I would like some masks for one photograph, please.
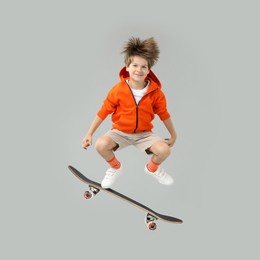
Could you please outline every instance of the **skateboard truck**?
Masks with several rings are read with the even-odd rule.
[[[83,195],[85,199],[92,199],[100,190],[90,185],[89,186],[90,189],[87,191],[85,191],[85,193]]]
[[[159,219],[155,217],[149,213],[147,213],[145,223],[146,221],[148,229],[153,231],[154,230],[157,228],[157,224],[154,222]]]

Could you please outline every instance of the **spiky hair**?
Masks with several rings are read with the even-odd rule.
[[[125,43],[125,44],[123,48],[122,54],[124,54],[124,61],[127,67],[128,66],[129,66],[132,60],[133,56],[139,56],[147,60],[149,69],[155,64],[159,57],[159,53],[160,53],[158,45],[155,41],[153,37],[144,40],[140,40],[140,38],[132,37]]]

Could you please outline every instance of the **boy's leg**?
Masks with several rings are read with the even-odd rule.
[[[159,136],[151,132],[143,132],[145,133],[140,133],[135,136],[136,139],[135,146],[142,151],[144,151],[148,154],[152,154],[152,156],[151,160],[148,165],[149,170],[153,172],[155,172],[159,166],[170,154],[170,148],[166,142]]]
[[[96,142],[96,144],[95,146],[98,153],[107,161],[109,161],[113,159],[115,155],[114,154],[113,150],[117,145],[117,143],[110,137],[106,135],[102,135]]]
[[[101,156],[105,159],[110,166],[111,168],[108,169],[104,178],[101,183],[102,188],[110,188],[114,184],[116,180],[119,176],[122,171],[122,166],[115,156],[113,151],[118,145],[112,138],[106,135],[103,135],[97,140],[96,145],[96,149]]]
[[[158,141],[151,146],[149,150],[153,154],[151,159],[149,163],[145,166],[145,172],[156,178],[160,183],[166,185],[170,185],[174,182],[172,177],[168,174],[164,170],[160,168],[160,164],[170,155],[170,148],[166,142],[162,141]]]
[[[151,159],[154,163],[159,164],[160,164],[169,156],[171,151],[170,148],[166,142],[162,141],[158,141],[152,145],[149,150],[153,154]]]
[[[96,149],[101,156],[107,161],[109,161],[113,159],[115,155],[114,156],[114,151],[116,151],[118,149],[122,149],[128,146],[129,144],[126,140],[123,133],[117,130],[109,130],[108,132],[99,138],[96,142]]]

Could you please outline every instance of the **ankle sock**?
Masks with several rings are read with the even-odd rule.
[[[160,164],[161,163],[156,163],[151,160],[147,165],[147,169],[151,172],[156,172],[156,171],[158,168]]]
[[[111,166],[111,167],[115,169],[119,169],[121,165],[121,164],[117,159],[115,156],[110,160],[106,162]]]

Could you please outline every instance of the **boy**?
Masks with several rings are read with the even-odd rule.
[[[131,145],[133,145],[140,150],[152,155],[151,159],[145,166],[145,172],[156,179],[163,185],[171,185],[174,179],[159,166],[170,154],[170,149],[174,144],[176,139],[176,135],[174,127],[166,106],[166,100],[161,88],[161,83],[151,70],[151,68],[159,58],[159,49],[157,44],[152,37],[143,41],[138,38],[131,37],[125,46],[122,53],[125,55],[125,67],[119,72],[120,82],[113,87],[109,92],[102,106],[93,121],[86,135],[82,141],[82,147],[86,149],[92,144],[92,136],[103,121],[110,114],[112,114],[112,129],[102,136],[96,142],[96,148],[98,152],[109,165],[110,167],[106,172],[105,176],[101,184],[103,188],[110,188],[121,174],[123,169],[121,162],[117,159],[114,153],[117,149],[121,149]],[[170,138],[166,141],[152,132],[153,126],[151,122],[154,118],[155,113],[159,116],[170,134]]]

